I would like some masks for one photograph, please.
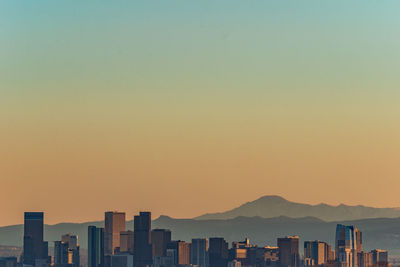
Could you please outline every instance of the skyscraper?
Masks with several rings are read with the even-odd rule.
[[[356,227],[352,226],[346,226],[339,223],[336,228],[335,249],[336,255],[336,259],[342,266],[349,267],[357,267],[358,254],[362,251],[362,234]]]
[[[209,263],[208,254],[208,239],[192,239],[191,252],[191,262],[189,262],[193,265],[196,265],[200,267],[208,267]]]
[[[94,226],[89,226],[88,229],[88,267],[104,267],[104,229],[102,228],[98,228]]]
[[[110,255],[114,254],[115,250],[115,249],[120,247],[120,233],[125,230],[126,226],[125,217],[125,213],[121,212],[107,212],[106,211],[105,216],[104,240],[105,255]]]
[[[304,244],[304,257],[305,265],[310,266],[318,265],[322,265],[327,263],[335,259],[332,259],[332,253],[331,248],[327,243],[316,240],[317,241],[305,241]]]
[[[145,267],[152,264],[152,256],[151,233],[151,212],[139,212],[141,214],[134,216],[134,267]]]
[[[26,265],[36,266],[37,267],[49,264],[48,249],[48,243],[43,241],[44,223],[44,216],[43,212],[25,212],[24,217],[24,241],[23,264]]]
[[[209,241],[209,266],[212,267],[227,267],[228,263],[228,243],[222,238],[214,237],[216,238],[210,238]]]
[[[372,263],[375,265],[384,265],[388,263],[388,254],[387,250],[375,249],[371,251],[372,257]]]
[[[280,266],[285,267],[298,267],[300,263],[299,246],[299,237],[297,236],[287,236],[289,237],[282,238],[278,238],[279,256]]]
[[[167,244],[172,241],[171,240],[171,231],[166,229],[155,229],[151,231],[151,239],[153,255],[153,259],[158,256],[160,257],[164,257],[166,256]]]
[[[75,235],[67,234],[62,236],[62,240],[60,241],[55,241],[54,250],[54,260],[55,266],[63,266],[68,265],[78,267],[80,267],[80,247],[78,243],[78,237]]]

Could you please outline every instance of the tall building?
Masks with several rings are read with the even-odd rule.
[[[209,266],[212,267],[227,267],[228,263],[228,244],[225,240],[224,238],[220,238],[216,237],[214,238],[210,238],[209,241]]]
[[[119,251],[122,252],[127,252],[133,254],[134,240],[134,235],[133,231],[127,230],[129,231],[122,231],[120,234],[120,247]]]
[[[388,262],[388,252],[385,250],[377,249],[375,249],[371,251],[372,257],[372,262],[374,265],[378,265],[387,264]]]
[[[358,263],[358,267],[369,267],[373,266],[372,253],[373,252],[367,252],[361,251],[363,252],[359,252],[357,256],[358,257],[357,261]]]
[[[333,263],[334,259],[333,254],[333,252],[330,245],[324,242],[322,242],[317,240],[315,241],[305,241],[304,244],[304,257],[305,265],[308,266],[323,265],[329,263]]]
[[[50,263],[48,255],[48,243],[43,241],[44,223],[44,216],[43,212],[25,212],[24,217],[24,228],[23,261],[24,265],[36,266],[36,267],[48,265]]]
[[[104,229],[102,228],[98,228],[94,226],[89,226],[88,229],[88,267],[104,267]]]
[[[190,262],[192,265],[196,265],[200,267],[208,267],[209,265],[208,252],[208,239],[203,239],[199,238],[201,239],[192,239],[191,250],[191,260]]]
[[[182,266],[189,265],[190,263],[190,250],[191,244],[187,242],[179,240],[177,241],[172,241],[167,244],[167,251],[172,252],[173,254],[173,264],[177,266]]]
[[[336,259],[338,263],[342,266],[347,267],[357,267],[358,253],[362,252],[362,234],[356,227],[352,226],[346,226],[339,223],[336,228],[335,249]]]
[[[54,262],[55,266],[65,266],[67,265],[71,267],[80,267],[80,253],[79,251],[80,247],[78,243],[78,237],[75,235],[67,234],[62,236],[62,241],[55,241],[54,248]]]
[[[139,215],[134,216],[134,267],[145,267],[152,264],[152,256],[151,233],[151,212],[140,212]]]
[[[124,231],[125,231],[126,227],[125,217],[125,213],[121,212],[105,212],[105,220],[104,237],[104,241],[105,255],[110,255],[114,254],[116,249],[120,247],[120,233]]]
[[[300,265],[299,242],[299,237],[297,236],[287,236],[289,237],[282,238],[278,238],[279,256],[279,258],[280,266],[285,267],[299,267]]]
[[[167,248],[167,244],[172,241],[171,240],[171,231],[166,229],[155,229],[151,231],[152,253],[153,259],[158,256],[159,257],[164,257],[166,256]]]

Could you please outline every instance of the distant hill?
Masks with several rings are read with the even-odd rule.
[[[397,208],[376,208],[357,205],[359,206],[350,206],[342,204],[337,206],[333,206],[325,204],[312,205],[292,202],[278,196],[264,196],[254,201],[246,203],[238,207],[228,211],[219,213],[211,213],[194,218],[200,220],[223,219],[230,219],[240,216],[251,217],[258,216],[264,218],[272,218],[281,216],[285,216],[294,218],[309,217],[309,216],[318,218],[327,221],[356,220],[370,218],[395,218],[400,217],[400,210]]]
[[[152,222],[152,228],[164,228],[172,230],[172,238],[190,241],[192,238],[203,237],[224,237],[229,242],[237,240],[241,240],[247,237],[255,244],[260,245],[276,245],[276,239],[283,236],[296,234],[300,236],[302,242],[306,240],[324,240],[334,245],[335,228],[337,223],[341,223],[356,226],[362,230],[364,247],[368,250],[375,248],[388,249],[391,255],[400,257],[400,218],[383,218],[367,219],[352,221],[328,222],[312,217],[297,218],[281,217],[272,218],[250,217],[238,217],[233,219],[219,220],[174,219],[166,216],[162,216]],[[67,233],[73,233],[79,235],[80,244],[84,250],[87,246],[87,225],[93,225],[102,226],[104,222],[77,223],[66,223],[48,226],[50,225],[45,225],[45,240],[51,241],[59,240],[62,234]],[[0,245],[22,246],[23,227],[20,225],[0,228]],[[133,222],[131,221],[127,222],[127,229],[133,229]],[[54,246],[50,241],[49,246]]]

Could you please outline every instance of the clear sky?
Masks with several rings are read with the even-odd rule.
[[[114,1],[48,0],[24,1],[0,0],[0,217],[0,225],[22,223],[24,210],[45,210],[47,223],[101,219],[105,210],[125,210],[129,216],[142,209],[152,210],[154,217],[165,214],[175,217],[191,217],[205,213],[225,210],[267,194],[274,194],[305,203],[362,204],[380,207],[399,206],[400,168],[400,2],[396,0],[216,0],[164,0]]]

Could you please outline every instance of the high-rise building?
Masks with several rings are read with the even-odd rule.
[[[228,244],[225,240],[224,238],[215,237],[209,239],[209,266],[212,267],[227,267],[228,263]]]
[[[305,265],[308,266],[323,265],[333,261],[334,260],[333,256],[333,252],[330,247],[327,243],[316,240],[317,241],[305,241],[304,244],[304,257]]]
[[[80,267],[80,253],[79,251],[80,247],[78,243],[78,237],[75,235],[67,234],[62,236],[62,241],[55,241],[54,248],[54,262],[55,266],[60,266],[58,267],[65,266],[76,267]]]
[[[372,256],[372,252],[367,252],[361,251],[363,252],[359,252],[357,256],[358,257],[357,261],[358,263],[358,267],[369,267],[373,266]]]
[[[98,228],[94,226],[89,226],[88,229],[88,267],[104,267],[104,229],[102,228]]]
[[[204,239],[201,238],[197,239],[192,239],[191,250],[191,259],[190,263],[197,266],[202,267],[208,267],[209,265],[208,252],[208,239]]]
[[[388,252],[385,250],[377,249],[375,249],[371,251],[372,257],[372,263],[375,265],[383,265],[388,263]]]
[[[104,239],[105,255],[110,255],[114,254],[115,250],[120,247],[120,233],[126,229],[125,214],[124,212],[105,212],[105,218]]]
[[[297,236],[287,236],[289,237],[282,238],[278,238],[279,256],[279,258],[280,266],[285,267],[298,267],[300,262],[299,247],[299,237]]]
[[[44,225],[44,212],[25,212],[24,217],[24,233],[23,264],[37,267],[41,266],[45,266],[50,263],[48,255],[48,243],[43,241]]]
[[[129,230],[127,231],[122,231],[120,234],[120,247],[119,251],[125,253],[123,252],[127,252],[133,254],[134,240],[134,232]]]
[[[280,248],[276,247],[264,246],[266,247],[262,247],[256,248],[256,266],[277,266],[279,261],[279,249]]]
[[[190,250],[191,244],[187,242],[179,240],[177,241],[172,241],[167,244],[167,251],[169,251],[173,253],[174,254],[173,259],[173,264],[177,266],[182,266],[189,265],[190,263]]]
[[[166,257],[167,245],[170,241],[171,243],[171,231],[166,229],[155,229],[151,231],[152,255],[153,259],[158,256],[161,257]]]
[[[139,215],[134,216],[134,267],[145,267],[152,264],[152,256],[151,233],[151,212],[140,212]]]
[[[357,267],[358,253],[362,252],[362,234],[356,227],[352,226],[346,226],[339,223],[336,228],[335,249],[336,259],[338,263],[342,266],[349,267]]]

